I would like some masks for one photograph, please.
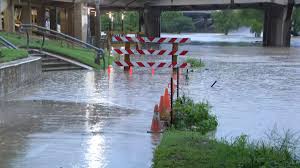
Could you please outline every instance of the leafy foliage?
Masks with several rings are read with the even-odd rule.
[[[232,140],[233,141],[211,139],[197,132],[191,132],[170,130],[165,133],[161,142],[155,152],[153,163],[153,168],[162,168],[166,167],[179,168],[189,168],[202,167],[219,168],[219,167],[226,168],[281,168],[285,167],[290,168],[300,168],[300,162],[296,160],[294,155],[290,148],[285,148],[286,144],[293,144],[293,138],[282,138],[282,141],[273,145],[262,141],[258,142],[251,142],[247,136],[243,135]],[[283,141],[287,139],[291,139],[292,141]]]
[[[264,15],[263,10],[251,9],[246,9],[244,10],[239,10],[237,14],[240,19],[240,25],[246,26],[251,28],[251,31],[253,34],[254,32],[256,37],[260,37],[263,29]]]
[[[113,13],[114,21],[113,23],[109,23],[111,22],[111,20],[108,15],[102,15],[101,18],[101,30],[104,31],[108,31],[109,29],[110,24],[114,24],[113,25],[113,31],[117,31],[121,32],[122,28],[122,13],[120,12],[115,12]],[[124,30],[126,33],[131,32],[138,32],[139,21],[139,17],[137,12],[131,11],[129,11],[123,14],[125,15],[124,19]]]
[[[195,30],[195,27],[191,18],[184,16],[182,12],[173,11],[169,11],[167,12],[163,12],[161,18],[161,28],[162,32],[171,33],[192,32],[191,31]]]
[[[210,114],[210,108],[211,108],[208,103],[196,103],[191,99],[187,97],[183,96],[176,100],[175,104],[173,109],[175,113],[175,128],[181,130],[191,130],[200,132],[203,134],[205,134],[210,131],[214,131],[216,128],[218,124],[216,116]]]
[[[237,29],[242,26],[246,26],[251,28],[251,32],[254,33],[256,37],[260,37],[263,27],[264,18],[264,14],[262,10],[250,9],[244,9],[242,10],[230,10],[218,11],[213,13],[214,25],[217,30],[225,34],[226,36],[229,32],[229,31]]]
[[[201,59],[191,58],[187,58],[186,62],[190,64],[192,68],[200,68],[205,66]]]
[[[294,35],[299,35],[298,32],[300,32],[300,8],[299,7],[295,8],[295,9],[293,13],[293,31],[292,31]]]
[[[238,29],[240,25],[238,17],[237,12],[232,10],[225,10],[221,11],[217,11],[212,14],[213,19],[214,21],[214,25],[217,31],[219,31],[225,34],[226,35],[228,35],[229,31],[233,30]]]

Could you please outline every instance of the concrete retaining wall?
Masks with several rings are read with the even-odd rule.
[[[41,75],[42,71],[41,66],[41,58],[37,57],[29,57],[27,58],[18,60],[7,63],[4,63],[0,64],[0,97],[2,97],[17,90],[17,89],[25,86],[34,82],[38,80]]]

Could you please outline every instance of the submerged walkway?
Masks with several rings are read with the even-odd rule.
[[[112,71],[109,77],[105,74],[86,71],[46,72],[44,78],[39,84],[19,91],[14,95],[4,100],[0,100],[0,167],[20,167],[24,168],[39,167],[106,167],[110,168],[121,167],[151,167],[152,153],[159,138],[146,133],[149,128],[152,117],[154,104],[158,102],[159,97],[169,79],[169,73],[157,71],[153,77],[150,70],[136,72],[135,69],[132,75]],[[181,81],[184,93],[191,96],[197,101],[208,100],[213,107],[213,111],[218,117],[220,125],[216,133],[217,137],[226,137],[237,136],[245,132],[253,138],[263,138],[267,132],[277,124],[278,128],[299,131],[300,111],[300,62],[299,49],[281,49],[254,47],[239,47],[201,46],[201,53],[198,45],[185,46],[189,49],[193,57],[203,58],[206,64],[206,69],[190,73],[190,79]],[[219,81],[214,87],[210,87],[215,80]]]

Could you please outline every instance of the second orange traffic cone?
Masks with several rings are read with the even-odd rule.
[[[168,90],[168,88],[166,88],[164,94],[164,106],[169,113],[171,110],[171,105],[170,98]]]
[[[158,113],[159,108],[158,105],[155,105],[153,118],[152,120],[151,131],[148,132],[151,133],[161,133],[161,127],[160,123],[159,112]]]

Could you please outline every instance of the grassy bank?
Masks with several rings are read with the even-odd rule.
[[[2,48],[4,49],[0,49],[0,63],[2,63],[12,61],[19,59],[24,58],[28,56],[28,52],[26,50],[20,49],[16,50],[14,49],[6,49]]]
[[[156,168],[229,168],[287,168],[300,168],[300,163],[296,161],[288,148],[284,146],[284,142],[277,146],[270,147],[262,142],[258,143],[250,143],[244,135],[236,139],[232,142],[220,141],[203,136],[201,133],[196,132],[178,131],[173,130],[165,132],[161,142],[155,152],[153,167]]]
[[[174,125],[167,131],[163,135],[162,141],[156,150],[154,155],[153,164],[153,168],[237,168],[287,168],[285,167],[293,168],[300,167],[300,163],[294,157],[295,147],[298,142],[298,138],[294,138],[294,134],[287,133],[281,137],[280,134],[276,134],[276,131],[270,134],[268,143],[260,141],[261,142],[250,142],[247,137],[243,135],[231,141],[217,140],[207,134],[215,131],[218,125],[217,118],[212,114],[210,105],[206,102],[197,103],[188,97],[184,96],[176,100],[173,110],[175,119]]]
[[[93,50],[71,45],[61,41],[57,40],[51,40],[47,39],[45,42],[44,48],[43,50],[70,58],[82,63],[90,66],[96,69],[99,69],[104,67],[102,60],[101,62],[102,65],[98,65],[94,63],[94,62],[96,55],[95,51]],[[25,48],[27,43],[27,41],[25,35],[10,33],[0,32],[1,37],[2,36],[15,45],[21,47]],[[42,43],[42,40],[38,38],[31,38],[30,41],[30,48],[34,48],[39,49]],[[113,57],[109,57],[107,52],[106,54],[106,62],[107,60],[110,65],[113,61]]]

